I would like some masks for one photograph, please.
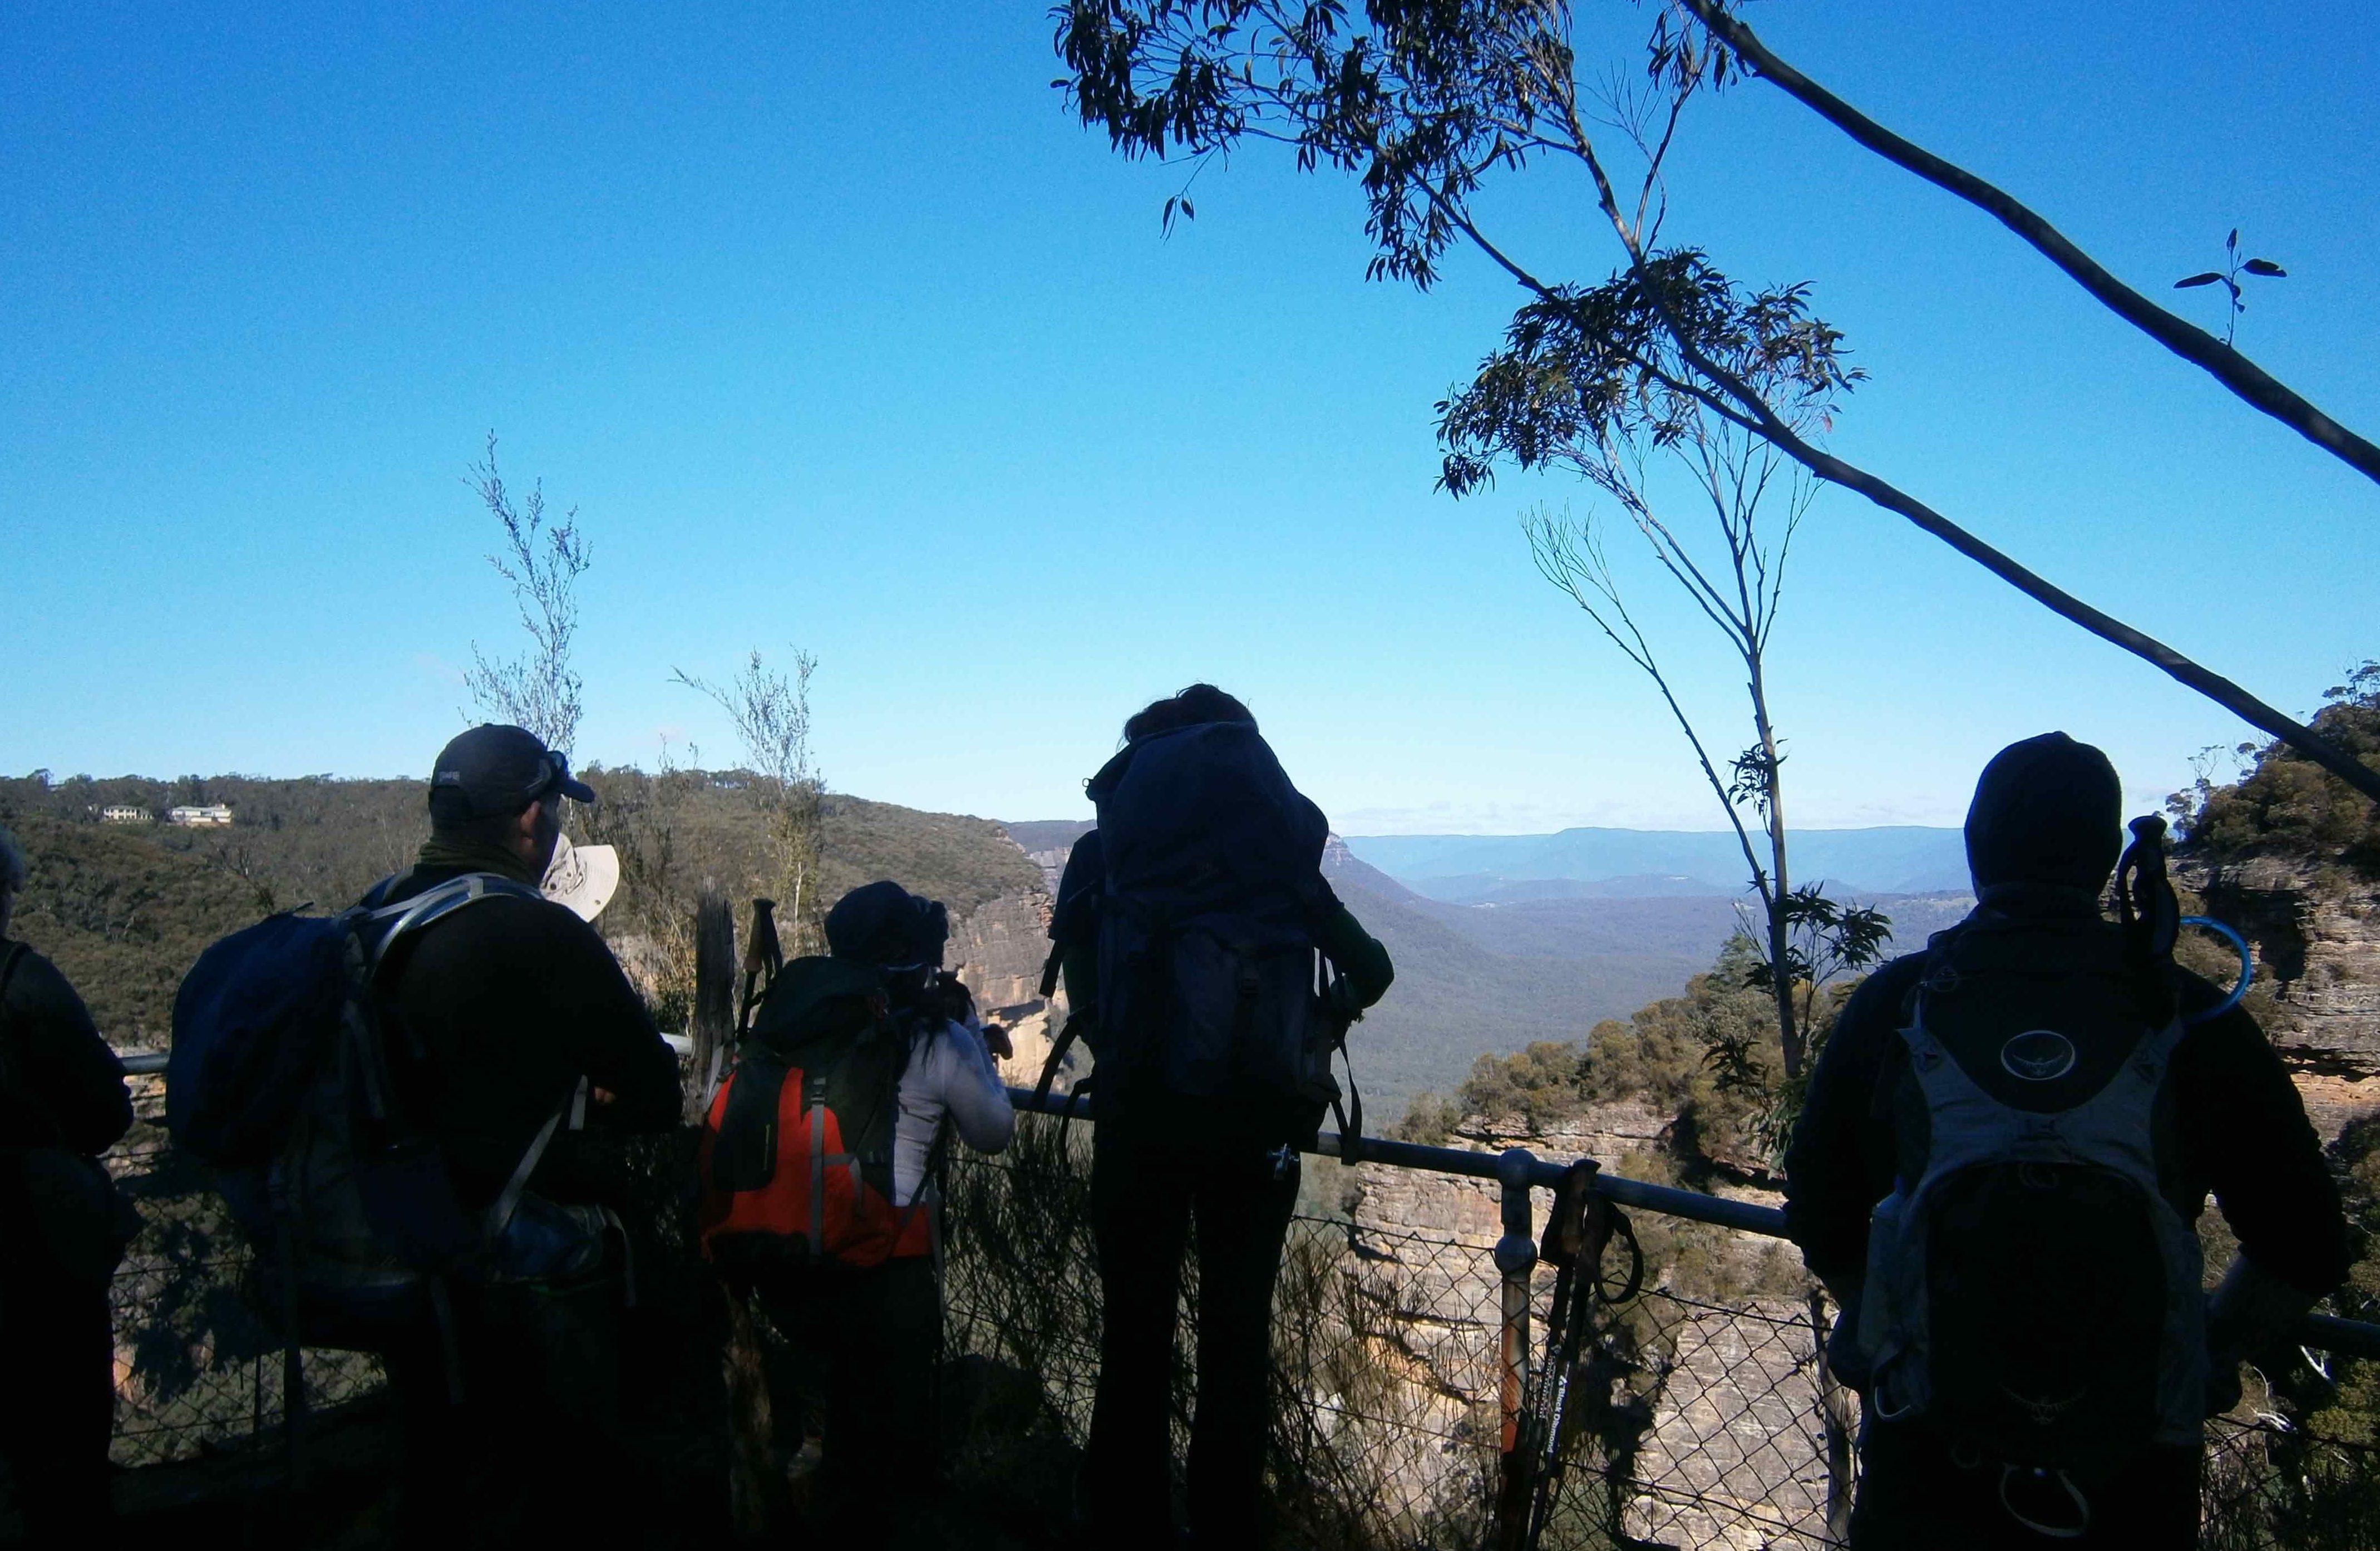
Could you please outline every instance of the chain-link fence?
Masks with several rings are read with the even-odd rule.
[[[1776,1242],[1751,1230],[1661,1221],[1637,1206],[1651,1265],[1634,1297],[1587,1303],[1588,1319],[1557,1383],[1539,1374],[1555,1468],[1535,1505],[1546,1551],[1814,1548],[1841,1545],[1855,1489],[1858,1400],[1826,1375],[1821,1339],[1833,1314],[1818,1292],[1779,1277]],[[1506,1373],[1505,1278],[1496,1264],[1500,1225],[1478,1208],[1498,1192],[1480,1178],[1439,1180],[1418,1207],[1403,1181],[1397,1211],[1427,1226],[1402,1226],[1365,1208],[1360,1180],[1399,1164],[1364,1164],[1351,1211],[1308,1195],[1294,1221],[1276,1299],[1271,1494],[1285,1545],[1451,1549],[1494,1545],[1512,1405],[1526,1372]],[[1030,1426],[1079,1444],[1087,1434],[1097,1372],[1099,1291],[1091,1246],[1083,1128],[1062,1148],[1054,1127],[1027,1121],[1011,1155],[954,1169],[950,1186],[949,1337],[953,1351],[1035,1379]],[[2322,1404],[2351,1392],[2372,1363],[2307,1352],[2309,1369],[2209,1425],[2204,1543],[2220,1547],[2380,1547],[2380,1470],[2371,1410]],[[1173,1396],[1178,1434],[1193,1408],[1195,1255],[1187,1258]],[[1554,1310],[1558,1273],[1542,1264],[1525,1271],[1528,1347],[1540,1348]]]
[[[1506,1434],[1503,1278],[1478,1236],[1401,1230],[1342,1212],[1303,1209],[1293,1223],[1276,1300],[1271,1494],[1286,1545],[1437,1548],[1484,1545],[1496,1512]],[[1848,1500],[1849,1481],[1830,1482],[1828,1433],[1809,1303],[1768,1297],[1722,1305],[1657,1286],[1619,1305],[1598,1305],[1560,1407],[1560,1455],[1570,1465],[1547,1504],[1544,1546],[1790,1546],[1828,1545],[1828,1505]],[[950,1187],[949,1339],[953,1351],[1038,1376],[1047,1405],[1036,1424],[1082,1440],[1098,1373],[1099,1294],[1081,1157],[1060,1152],[1050,1128],[1027,1123],[1010,1156],[954,1169]],[[1195,1255],[1187,1257],[1174,1397],[1177,1430],[1186,1427],[1193,1399]],[[1552,1312],[1556,1273],[1539,1266],[1530,1278],[1530,1330],[1542,1333]]]
[[[1497,1267],[1496,1184],[1477,1178],[1434,1181],[1444,1210],[1390,1220],[1354,1199],[1394,1164],[1313,1165],[1332,1185],[1303,1198],[1276,1294],[1271,1497],[1285,1545],[1453,1549],[1492,1544],[1523,1370],[1507,1371],[1506,1279]],[[1560,1472],[1539,1504],[1544,1547],[1815,1547],[1838,1544],[1851,1497],[1855,1400],[1827,1384],[1819,1361],[1822,1306],[1772,1277],[1728,1281],[1713,1265],[1758,1266],[1768,1242],[1720,1226],[1688,1246],[1638,1206],[1654,1261],[1645,1289],[1625,1302],[1592,1303],[1571,1364],[1525,1391],[1558,1397],[1547,1413]],[[953,1164],[943,1223],[949,1372],[968,1410],[946,1437],[954,1473],[1036,1471],[1058,1478],[1080,1457],[1097,1378],[1100,1291],[1091,1240],[1086,1127],[1025,1117],[1010,1154]],[[140,1124],[109,1162],[147,1221],[116,1278],[118,1463],[131,1468],[182,1460],[270,1435],[280,1424],[280,1355],[245,1297],[248,1259],[216,1196],[161,1141],[155,1081],[140,1079]],[[2309,1411],[2272,1392],[2211,1429],[2204,1544],[2224,1548],[2380,1545],[2380,1479],[2369,1411]],[[308,1404],[318,1408],[368,1394],[380,1381],[371,1360],[351,1353],[307,1353]],[[1541,1364],[1557,1273],[1526,1269],[1526,1361]],[[1179,1432],[1194,1406],[1193,1322],[1184,1318],[1172,1392]],[[2311,1355],[2341,1392],[2370,1383],[2353,1361]]]
[[[112,1459],[128,1469],[178,1460],[249,1442],[279,1426],[283,1413],[281,1350],[245,1291],[250,1255],[222,1201],[197,1168],[168,1146],[163,1129],[163,1078],[144,1073],[131,1078],[137,1122],[105,1162],[141,1216],[142,1226],[113,1279],[111,1300],[115,1335],[116,1423]],[[308,1351],[302,1364],[308,1404],[317,1409],[366,1394],[381,1383],[377,1363],[358,1352]]]

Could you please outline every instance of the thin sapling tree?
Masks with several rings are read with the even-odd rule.
[[[1774,445],[1601,346],[1633,309],[1631,276],[1605,289],[1524,311],[1472,384],[1439,406],[1448,484],[1461,491],[1486,478],[1485,460],[1514,438],[1527,438],[1538,462],[1572,468],[1607,494],[1665,575],[1723,636],[1743,673],[1751,739],[1723,768],[1626,600],[1598,525],[1539,515],[1526,525],[1535,562],[1653,684],[1691,746],[1699,770],[1741,846],[1757,907],[1744,926],[1761,953],[1753,983],[1773,996],[1786,1081],[1801,1079],[1811,1026],[1809,1000],[1828,975],[1872,963],[1889,927],[1880,914],[1830,901],[1820,887],[1792,883],[1783,776],[1784,750],[1772,709],[1767,663],[1793,539],[1815,486]],[[1840,334],[1810,312],[1803,286],[1745,293],[1690,251],[1658,260],[1657,284],[1674,284],[1711,350],[1811,435],[1820,434],[1860,374],[1845,361]],[[1693,527],[1656,506],[1650,467],[1666,462],[1684,474]],[[1675,373],[1674,350],[1655,332],[1639,345]],[[1597,330],[1567,326],[1573,308],[1606,321]]]
[[[548,521],[540,480],[517,506],[496,465],[497,438],[489,432],[483,461],[470,468],[468,483],[505,533],[504,550],[486,558],[509,586],[530,647],[518,657],[491,660],[475,641],[465,682],[482,714],[528,730],[550,748],[566,754],[573,748],[582,714],[582,683],[571,661],[579,618],[575,585],[591,563],[588,542],[578,528],[576,506],[554,524]]]
[[[757,647],[737,674],[722,685],[675,669],[672,681],[706,696],[726,713],[762,786],[782,881],[780,898],[792,903],[781,917],[793,930],[796,949],[817,939],[816,923],[823,918],[817,890],[823,812],[823,784],[813,764],[810,747],[811,718],[808,688],[817,662],[809,653],[795,650],[790,674],[771,669]]]

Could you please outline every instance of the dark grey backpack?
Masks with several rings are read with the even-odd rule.
[[[2201,1254],[2195,1234],[2160,1186],[2173,1176],[2165,1146],[2170,1060],[2187,1028],[2154,991],[2119,928],[2091,919],[2057,923],[1997,917],[1987,910],[1935,940],[1901,1033],[1908,1063],[1888,1092],[1900,1158],[1895,1191],[1875,1207],[1857,1345],[1873,1379],[1868,1402],[1879,1421],[1923,1417],[1958,1448],[1998,1464],[2084,1473],[2114,1467],[2155,1443],[2198,1447],[2205,1378]]]

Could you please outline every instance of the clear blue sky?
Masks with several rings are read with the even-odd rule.
[[[1251,701],[1296,776],[1346,830],[1539,830],[1579,822],[1710,829],[1718,822],[1651,691],[1531,569],[1515,522],[1535,504],[1590,504],[1575,483],[1513,479],[1461,504],[1435,493],[1430,406],[1488,347],[1517,296],[1480,261],[1459,259],[1433,294],[1367,283],[1355,190],[1257,151],[1200,178],[1197,221],[1160,239],[1157,209],[1181,171],[1122,162],[1062,112],[1041,6],[128,6],[20,0],[0,10],[0,619],[8,681],[0,769],[418,773],[456,726],[470,646],[512,649],[511,612],[463,473],[493,427],[508,474],[579,510],[596,556],[584,586],[585,759],[651,763],[664,734],[718,764],[737,757],[722,720],[668,673],[727,673],[748,648],[817,653],[818,755],[838,790],[1001,818],[1065,817],[1136,703],[1204,675]],[[2379,643],[2380,493],[2115,322],[1992,224],[1863,153],[1756,83],[1702,107],[1676,165],[1672,227],[1747,280],[1808,279],[1870,371],[1835,444],[2076,590],[2299,712]],[[1754,17],[1781,50],[1875,113],[2027,197],[2123,274],[2153,288],[2214,261],[2229,225],[2292,272],[2254,294],[2241,345],[2352,426],[2380,433],[2379,44],[2350,0],[2266,5],[1903,6],[1779,0]],[[1956,821],[1977,764],[2003,741],[2057,725],[2108,746],[2143,805],[2183,780],[2192,750],[2244,734],[2226,715],[2030,606],[1894,518],[1830,494],[1811,515],[1775,657],[1796,818],[1814,825]],[[1611,264],[1568,175],[1548,170],[1489,198],[1488,213],[1546,271],[1597,279]],[[1652,626],[1730,745],[1735,690],[1715,647],[1644,577]],[[1587,0],[1632,44],[1644,12]]]

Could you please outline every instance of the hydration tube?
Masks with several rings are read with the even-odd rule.
[[[2227,923],[2205,916],[2187,916],[2181,918],[2181,925],[2202,927],[2216,932],[2228,939],[2240,959],[2240,973],[2237,984],[2221,1001],[2200,1012],[2185,1016],[2182,1020],[2185,1024],[2194,1024],[2214,1019],[2231,1010],[2240,1002],[2252,982],[2252,959],[2249,946],[2240,933]]]

